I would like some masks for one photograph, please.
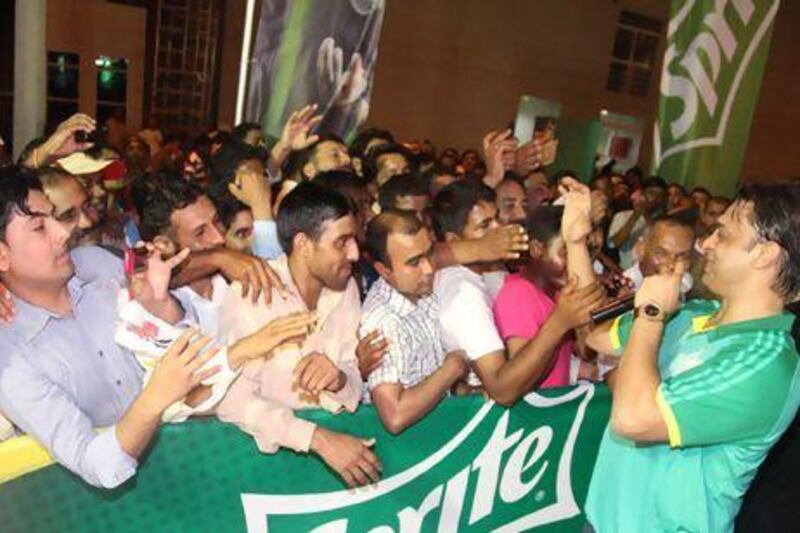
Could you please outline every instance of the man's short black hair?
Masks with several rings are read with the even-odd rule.
[[[653,221],[650,227],[651,229],[656,227],[656,225],[666,225],[683,228],[690,231],[694,234],[696,230],[696,225],[699,214],[695,209],[686,209],[670,214],[660,216]]]
[[[0,168],[0,240],[5,241],[7,228],[12,216],[16,213],[27,216],[31,214],[28,204],[29,193],[34,190],[42,192],[42,186],[35,172],[20,166],[11,165]]]
[[[360,207],[356,200],[356,193],[363,191],[367,191],[367,184],[365,180],[356,174],[349,171],[332,170],[321,173],[314,179],[313,183],[325,189],[337,192],[342,195],[347,199],[351,206],[353,213],[357,213]]]
[[[691,194],[700,193],[706,195],[709,199],[712,195],[705,187],[699,186],[692,188]]]
[[[579,176],[575,171],[568,169],[561,169],[554,174],[548,181],[552,184],[558,184],[562,178],[570,177],[580,181],[581,181]]]
[[[560,235],[562,219],[564,210],[564,206],[559,206],[541,205],[530,211],[526,219],[526,230],[530,240],[534,240],[546,245],[554,238]]]
[[[388,253],[388,239],[391,234],[396,233],[407,235],[415,235],[425,227],[416,215],[407,211],[389,209],[371,220],[367,228],[366,243],[374,261],[379,262],[391,268],[391,259]]]
[[[238,125],[232,130],[231,135],[232,139],[237,142],[243,143],[247,135],[250,131],[257,130],[261,133],[261,127],[258,123],[252,122],[243,122]]]
[[[239,212],[250,209],[247,205],[242,202],[230,193],[228,186],[229,181],[213,181],[207,189],[207,193],[214,205],[221,223],[226,229],[229,228],[235,217]]]
[[[379,189],[378,196],[378,201],[382,210],[394,209],[397,201],[400,197],[409,196],[428,196],[428,187],[424,179],[415,174],[406,173],[393,176]]]
[[[385,141],[390,144],[394,144],[395,142],[394,136],[387,130],[375,128],[370,128],[361,131],[358,133],[351,143],[349,149],[351,156],[363,159],[366,155],[368,145],[375,139],[380,139]]]
[[[687,192],[685,187],[681,184],[673,182],[674,183],[669,183],[667,187],[670,188],[674,188],[678,189],[681,193],[682,196],[687,196]]]
[[[414,156],[408,149],[401,145],[397,144],[390,144],[377,147],[371,150],[365,161],[364,170],[364,177],[369,181],[374,181],[378,173],[378,162],[381,157],[390,154],[399,154],[403,156],[411,167],[413,167],[415,160]]]
[[[645,190],[649,188],[658,188],[662,189],[666,191],[668,187],[666,181],[662,178],[658,176],[651,176],[644,180],[642,184],[642,189]]]
[[[779,245],[783,251],[779,272],[774,284],[774,289],[788,302],[796,301],[800,294],[800,183],[777,183],[773,184],[748,184],[741,189],[735,201],[753,204],[751,221],[759,237]]]
[[[319,186],[312,182],[303,182],[294,188],[285,198],[281,205],[277,219],[277,230],[279,241],[284,252],[288,255],[292,254],[294,237],[299,233],[303,233],[316,242],[322,234],[324,223],[328,221],[334,221],[353,213],[350,203],[342,194]]]
[[[211,155],[209,168],[211,180],[216,181],[230,182],[234,180],[237,168],[245,161],[255,159],[261,159],[261,155],[257,149],[242,142],[230,142],[220,147],[212,157]]]
[[[309,179],[303,173],[303,169],[307,163],[311,161],[321,144],[327,142],[336,142],[346,146],[343,140],[338,136],[332,133],[324,133],[319,135],[318,140],[304,149],[295,151],[291,153],[284,165],[285,177],[293,179],[299,175],[302,179]]]
[[[496,195],[492,189],[480,182],[471,180],[462,180],[450,184],[440,190],[433,201],[431,212],[434,232],[438,240],[444,241],[447,233],[462,234],[467,224],[470,212],[480,202],[495,203]]]
[[[164,234],[171,227],[171,216],[174,211],[182,209],[196,202],[204,193],[198,186],[173,173],[156,173],[146,175],[135,182],[133,188],[133,198],[135,206],[139,215],[141,236],[146,241],[150,241],[157,236]]]

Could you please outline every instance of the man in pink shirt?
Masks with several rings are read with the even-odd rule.
[[[552,341],[545,370],[537,381],[536,388],[565,386],[569,384],[571,355],[574,343],[573,330],[585,324],[585,312],[591,299],[574,298],[577,289],[594,283],[595,279],[586,240],[591,231],[590,210],[591,203],[589,189],[571,178],[566,178],[561,195],[565,198],[565,207],[541,206],[528,216],[527,227],[530,240],[530,252],[518,273],[507,276],[493,306],[495,322],[511,358],[535,337],[546,323],[559,324],[564,332],[560,339]]]
[[[314,451],[351,486],[368,484],[379,479],[380,463],[370,449],[371,441],[331,431],[295,416],[294,410],[321,407],[334,413],[356,410],[363,389],[356,355],[357,331],[361,315],[358,288],[352,277],[352,264],[358,260],[359,252],[356,240],[356,225],[347,200],[339,194],[308,182],[297,186],[282,203],[277,222],[279,240],[287,255],[269,263],[285,285],[285,297],[273,296],[271,306],[240,296],[235,286],[223,301],[219,315],[219,330],[224,341],[234,342],[251,334],[278,317],[310,311],[317,313],[317,321],[306,338],[278,347],[264,360],[246,364],[217,409],[217,415],[221,420],[233,423],[254,437],[260,450],[271,454],[282,446],[301,452]]]

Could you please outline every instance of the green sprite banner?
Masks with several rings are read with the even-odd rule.
[[[282,451],[274,455],[259,454],[252,440],[232,426],[213,420],[199,420],[163,427],[148,457],[144,458],[135,479],[114,491],[96,490],[56,464],[0,484],[0,524],[4,532],[71,531],[220,531],[340,533],[370,531],[374,533],[433,531],[580,531],[585,521],[582,509],[602,433],[607,423],[611,398],[607,388],[581,385],[574,388],[532,393],[508,410],[477,397],[447,399],[419,423],[395,438],[384,431],[373,408],[363,407],[356,414],[333,416],[311,411],[306,417],[332,428],[378,439],[375,449],[384,464],[383,479],[375,485],[350,492],[316,457]]]
[[[690,187],[702,185],[720,194],[733,195],[736,189],[763,74],[767,60],[773,24],[779,5],[779,0],[673,0],[660,86],[660,103],[654,135],[654,170],[668,180],[680,182]]]

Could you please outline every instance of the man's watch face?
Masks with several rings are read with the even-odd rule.
[[[658,318],[661,313],[661,309],[655,305],[651,304],[646,304],[643,310],[645,314],[649,317],[654,318]]]

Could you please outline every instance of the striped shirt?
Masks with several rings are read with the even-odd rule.
[[[413,303],[391,286],[381,277],[370,290],[363,305],[360,338],[375,330],[379,330],[384,338],[389,341],[388,351],[381,365],[368,377],[368,389],[371,390],[383,383],[398,383],[406,388],[413,387],[441,367],[445,354],[441,338],[438,301],[434,295],[423,298]]]

